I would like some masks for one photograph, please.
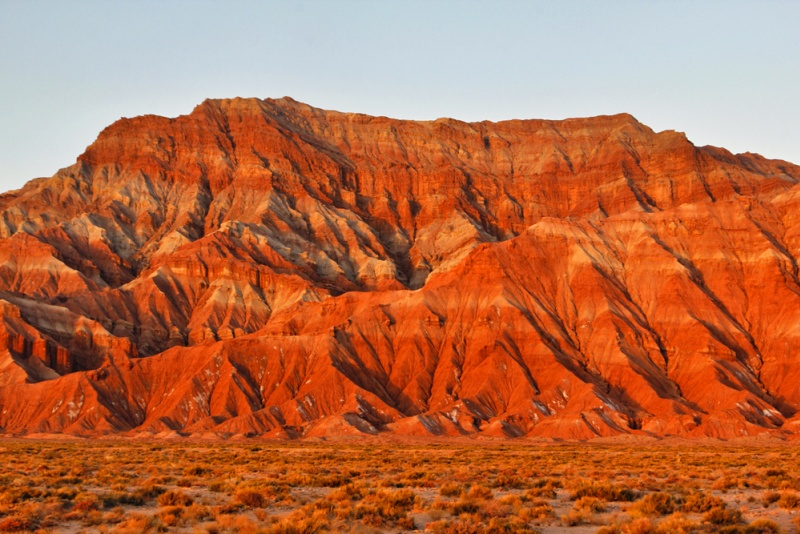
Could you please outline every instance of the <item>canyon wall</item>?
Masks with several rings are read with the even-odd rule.
[[[477,436],[585,439],[623,435],[734,438],[764,435],[787,439],[800,434],[800,208],[800,166],[693,144],[680,132],[654,132],[627,114],[580,119],[465,123],[450,119],[421,122],[320,110],[286,98],[207,100],[187,116],[122,119],[105,129],[74,165],[0,196],[0,432],[11,434],[251,436],[306,437],[353,435]]]

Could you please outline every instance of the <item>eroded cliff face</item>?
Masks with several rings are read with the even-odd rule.
[[[124,118],[106,129],[73,166],[0,197],[0,428],[6,434],[41,433],[228,436],[240,434],[292,437],[355,434],[532,436],[581,439],[622,434],[728,438],[757,435],[800,436],[800,286],[797,263],[800,252],[800,166],[710,147],[695,147],[681,133],[654,132],[628,115],[566,120],[465,123],[449,119],[415,122],[321,110],[287,99],[206,101],[187,116]]]

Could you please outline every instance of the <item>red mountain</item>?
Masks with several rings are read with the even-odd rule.
[[[680,132],[654,132],[628,115],[557,121],[533,120],[469,123],[446,119],[416,122],[321,110],[286,99],[207,100],[188,115],[172,119],[150,116],[121,120],[105,129],[73,166],[0,197],[0,431],[7,434],[237,435],[312,436],[354,434],[531,436],[581,439],[622,434],[729,438],[766,434],[781,437],[800,435],[800,166],[693,144]]]

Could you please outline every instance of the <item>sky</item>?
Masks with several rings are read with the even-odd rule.
[[[172,117],[188,113],[206,98],[289,96],[317,107],[409,119],[448,117],[470,121],[521,118],[560,119],[627,112],[657,131],[669,129],[685,132],[694,144],[722,146],[734,152],[750,151],[800,164],[800,2],[796,1],[508,1],[390,0],[250,2],[244,1],[136,0],[56,1],[0,0],[0,191],[18,188],[31,178],[53,175],[59,168],[71,165],[103,128],[120,118],[152,113]]]

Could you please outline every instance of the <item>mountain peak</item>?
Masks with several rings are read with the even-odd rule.
[[[61,432],[85,435],[175,432],[197,435],[320,435],[334,428],[425,435],[501,435],[583,439],[620,434],[732,437],[764,432],[787,438],[800,431],[798,387],[788,377],[797,366],[799,309],[797,191],[800,168],[789,163],[692,144],[682,132],[655,132],[628,114],[558,120],[525,119],[472,122],[446,118],[416,121],[318,109],[288,98],[207,99],[186,116],[123,118],[102,131],[74,166],[0,197],[0,385],[0,429],[7,433]]]

